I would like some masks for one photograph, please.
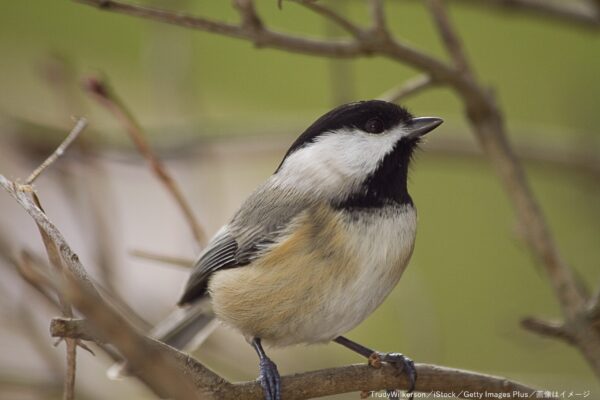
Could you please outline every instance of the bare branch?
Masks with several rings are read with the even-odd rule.
[[[87,120],[84,118],[79,118],[71,131],[68,135],[63,141],[49,157],[37,168],[33,171],[31,175],[27,178],[26,183],[27,185],[31,185],[43,171],[63,155],[66,150],[85,128],[87,125]]]
[[[73,339],[65,338],[66,352],[66,371],[64,381],[63,400],[73,400],[75,396],[76,365],[77,349],[77,341]],[[42,238],[50,263],[55,269],[57,274],[64,275],[67,271],[56,244],[42,226],[38,222],[38,228]],[[66,301],[61,293],[57,292],[62,312],[65,317],[73,318],[73,313],[70,303]],[[55,151],[53,155],[57,155],[54,159],[63,153],[69,142],[66,139],[59,147],[60,151]],[[33,200],[38,208],[43,211],[41,203],[35,192],[31,192]],[[52,156],[41,166],[49,166],[52,162]],[[87,125],[84,119],[81,130]],[[46,168],[39,168],[38,175]],[[74,128],[73,132],[78,131]],[[73,135],[73,140],[76,136],[77,135]]]
[[[526,317],[521,320],[521,326],[525,329],[542,336],[556,338],[572,345],[576,344],[574,336],[566,329],[563,323],[548,321],[533,317]]]
[[[46,251],[49,262],[58,274],[63,274],[67,272],[59,251],[54,242],[41,226],[38,223],[38,228]],[[73,317],[72,309],[69,303],[64,299],[60,293],[58,293],[58,297],[62,312],[65,317]],[[44,211],[40,201],[36,194],[32,192],[32,197],[35,204],[43,213]]]
[[[587,310],[588,318],[595,324],[600,327],[600,287],[588,302]]]
[[[574,337],[578,348],[591,365],[597,375],[600,376],[600,336],[589,324],[581,323],[581,312],[585,306],[585,296],[575,278],[573,271],[563,259],[556,245],[540,208],[526,178],[523,168],[515,155],[506,135],[503,118],[499,108],[491,94],[477,83],[474,75],[469,66],[453,28],[440,0],[431,0],[432,11],[445,44],[459,69],[459,73],[467,82],[471,82],[476,89],[467,91],[457,87],[466,105],[468,118],[476,133],[484,150],[501,179],[517,213],[520,223],[524,228],[525,238],[533,253],[543,266],[557,296],[567,323],[577,327]]]
[[[348,19],[344,17],[329,7],[327,7],[317,2],[309,0],[291,0],[297,3],[326,18],[347,32],[351,35],[356,38],[360,38],[363,33],[363,30]]]
[[[406,389],[408,385],[406,378],[398,375],[394,368],[386,364],[381,369],[375,369],[365,364],[361,364],[321,370],[282,377],[283,398],[290,399],[305,399],[349,392],[380,390],[387,387],[398,387]],[[514,397],[516,391],[525,394],[535,393],[535,389],[501,378],[467,371],[424,364],[416,364],[419,377],[416,390],[422,392],[428,392],[439,390],[450,392],[454,391],[457,397],[460,392],[466,390],[483,392],[508,393]],[[262,400],[263,396],[262,390],[256,381],[235,384],[219,393],[219,399],[235,399],[240,398]],[[52,333],[58,336],[83,337],[93,334],[94,330],[86,327],[86,321],[62,319],[56,319],[52,321],[55,328]]]
[[[451,25],[443,0],[428,0],[426,2],[436,24],[436,26],[446,48],[456,67],[460,73],[472,75],[466,56],[463,49],[461,41]]]
[[[420,75],[407,81],[395,88],[391,89],[378,97],[379,99],[391,102],[398,102],[410,96],[418,93],[437,84],[432,80],[430,76],[426,75]]]
[[[251,31],[238,26],[206,18],[187,15],[159,9],[110,0],[73,0],[80,3],[95,6],[103,10],[108,10],[162,22],[227,36],[248,40],[264,46],[282,49],[290,49],[301,53],[339,57],[350,57],[354,56],[362,51],[360,47],[356,42],[340,41],[331,41],[327,42],[285,35],[265,29],[258,31]]]
[[[373,31],[381,33],[387,33],[387,29],[385,12],[384,7],[384,0],[369,0],[369,6],[371,14],[372,21],[373,27],[372,26]]]
[[[64,384],[63,400],[73,400],[75,396],[76,362],[77,340],[68,338],[70,339],[65,339],[67,360],[66,365],[66,371]]]
[[[376,53],[410,64],[414,67],[427,71],[434,77],[462,87],[466,90],[473,89],[469,83],[456,76],[454,69],[433,57],[413,48],[407,44],[392,40],[388,36],[382,37],[375,34],[375,38],[365,35],[361,41],[333,40],[310,39],[272,31],[264,27],[259,31],[250,31],[239,26],[225,23],[198,16],[192,16],[144,6],[131,4],[115,0],[74,0],[74,1],[107,10],[198,30],[242,39],[257,43],[262,47],[269,47],[294,52],[318,56],[337,58],[354,58],[358,56],[369,56]]]
[[[0,174],[0,184],[31,216],[59,250],[65,265],[65,273],[61,283],[48,282],[91,321],[101,341],[112,343],[125,357],[135,370],[140,378],[153,390],[160,395],[169,395],[176,399],[196,399],[194,385],[190,380],[189,376],[181,373],[177,368],[171,367],[174,362],[169,354],[148,345],[147,339],[142,335],[124,318],[107,304],[98,293],[80,262],[78,256],[73,252],[65,241],[62,235],[48,219],[45,215],[18,186]],[[221,379],[206,368],[202,379],[213,380]]]
[[[234,4],[238,11],[240,15],[242,23],[241,22],[241,27],[246,30],[255,32],[259,31],[263,29],[263,25],[261,20],[257,14],[256,11],[253,0],[234,0]]]
[[[196,218],[191,207],[185,198],[179,186],[147,142],[141,127],[125,107],[111,91],[105,83],[95,78],[90,78],[86,83],[86,88],[100,104],[107,108],[125,128],[130,138],[135,145],[142,156],[146,159],[155,175],[162,183],[175,200],[185,217],[186,221],[189,225],[196,241],[202,246],[206,243],[206,235]]]
[[[34,220],[40,229],[44,231],[50,238],[59,251],[60,255],[65,263],[67,275],[73,275],[95,296],[100,297],[93,284],[91,279],[83,268],[77,256],[68,245],[62,234],[37,205],[27,196],[27,192],[21,190],[17,184],[0,175],[0,186],[20,204]]]
[[[133,250],[129,253],[134,256],[142,259],[155,261],[176,266],[181,267],[188,269],[194,266],[194,260],[180,257],[171,256],[149,252],[144,250]]]

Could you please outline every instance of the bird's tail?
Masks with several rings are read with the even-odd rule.
[[[216,328],[218,324],[207,297],[188,306],[177,308],[155,326],[147,335],[180,350],[189,350],[194,349],[200,346]],[[126,362],[119,362],[110,367],[107,372],[107,376],[111,379],[119,379],[128,374]]]

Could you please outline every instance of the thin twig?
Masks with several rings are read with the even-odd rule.
[[[384,0],[369,0],[369,6],[371,14],[372,22],[373,25],[372,28],[375,32],[382,33],[387,33],[387,29],[385,12],[384,7]]]
[[[253,0],[234,0],[233,4],[237,9],[241,18],[241,26],[245,29],[253,31],[258,31],[262,29],[263,25],[261,20],[256,11],[255,6]]]
[[[70,133],[49,157],[37,168],[33,171],[26,181],[26,185],[31,185],[43,171],[47,168],[59,158],[63,155],[66,150],[73,142],[85,128],[87,125],[87,120],[81,116],[77,121]]]
[[[63,399],[66,400],[73,400],[75,397],[75,390],[76,368],[76,360],[77,340],[69,338],[70,339],[65,339],[66,351],[67,357]]]
[[[157,177],[174,199],[184,215],[185,219],[189,226],[197,243],[203,247],[206,242],[206,236],[200,224],[197,220],[191,207],[185,198],[179,186],[157,155],[156,155],[147,141],[144,133],[140,126],[116,95],[110,91],[106,83],[94,78],[90,78],[86,83],[86,87],[89,93],[102,105],[107,108],[124,127],[130,138],[142,156],[146,159],[150,166],[153,173]]]
[[[576,342],[573,336],[566,328],[563,323],[551,321],[548,321],[533,317],[526,317],[521,320],[520,323],[523,328],[539,335],[547,337],[557,338],[564,341],[569,344],[574,345]]]
[[[194,260],[186,258],[165,255],[151,252],[143,250],[134,250],[136,249],[130,251],[130,254],[135,257],[147,260],[155,261],[188,269],[192,268],[194,264]]]
[[[398,102],[429,88],[434,87],[436,83],[429,75],[421,75],[410,79],[397,87],[393,88],[379,96],[378,98],[390,102]]]
[[[594,324],[600,326],[600,288],[598,288],[588,303],[587,310],[588,318],[591,319]]]
[[[472,75],[472,71],[471,71],[460,39],[452,27],[443,0],[427,0],[426,2],[435,22],[435,24],[448,52],[452,59],[454,64],[459,71],[464,74]]]
[[[362,29],[334,10],[330,7],[327,7],[317,2],[309,0],[292,0],[292,1],[301,5],[317,14],[318,14],[332,22],[355,38],[360,38],[363,33]]]

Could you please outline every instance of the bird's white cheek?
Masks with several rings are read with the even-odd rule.
[[[396,143],[401,138],[402,132],[391,132],[380,135],[373,135],[355,131],[339,131],[319,137],[314,143],[309,144],[293,153],[286,159],[276,176],[277,184],[294,186],[298,190],[326,192],[323,194],[343,194],[356,188],[371,172],[375,170],[385,155],[391,151]]]

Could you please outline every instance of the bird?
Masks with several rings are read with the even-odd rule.
[[[409,167],[414,154],[425,134],[437,128],[444,120],[436,117],[415,117],[402,106],[381,100],[365,100],[339,106],[318,118],[292,143],[275,171],[243,203],[227,224],[215,234],[196,262],[178,302],[180,316],[158,326],[152,335],[181,349],[215,319],[241,333],[258,354],[259,380],[266,400],[281,400],[281,379],[275,363],[268,356],[264,348],[335,342],[367,358],[376,356],[383,362],[391,363],[407,374],[412,392],[417,376],[413,361],[400,353],[381,353],[350,340],[344,335],[358,325],[382,303],[399,281],[413,253],[417,224],[416,208],[407,190]]]

